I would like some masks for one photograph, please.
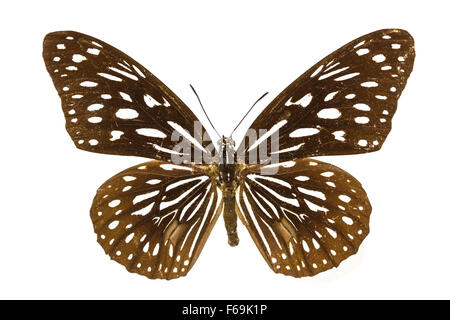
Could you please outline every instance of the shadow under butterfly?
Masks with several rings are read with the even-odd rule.
[[[139,156],[156,159],[130,168],[112,177],[99,188],[91,208],[91,218],[100,244],[108,255],[131,271],[153,278],[173,279],[187,274],[196,261],[218,217],[223,212],[230,245],[238,245],[236,228],[238,216],[246,227],[266,262],[275,272],[296,277],[311,276],[336,266],[356,252],[369,231],[370,202],[360,183],[348,173],[330,164],[307,158],[314,156],[366,153],[380,149],[390,130],[398,99],[412,70],[415,55],[413,38],[405,30],[385,29],[365,35],[347,44],[320,61],[292,83],[271,102],[254,121],[249,130],[269,129],[270,134],[257,141],[259,145],[276,138],[279,150],[268,150],[268,156],[277,154],[279,164],[267,164],[267,159],[258,158],[255,164],[236,161],[237,154],[231,138],[222,138],[218,151],[211,149],[210,138],[199,141],[194,137],[209,137],[204,128],[193,126],[198,119],[176,95],[143,66],[117,49],[93,37],[72,31],[53,32],[45,36],[43,54],[47,69],[61,98],[68,132],[77,147],[84,150],[109,154]],[[186,156],[199,152],[203,159],[213,159],[212,163],[203,162],[174,165],[171,161],[177,143],[170,138],[175,131],[185,137],[190,136],[190,150],[182,150]],[[251,149],[244,141],[238,148],[246,161]],[[272,175],[261,174],[270,166],[276,166],[278,171]]]

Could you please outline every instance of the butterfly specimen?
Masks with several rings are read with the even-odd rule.
[[[198,119],[176,95],[143,66],[117,49],[93,37],[72,31],[53,32],[45,36],[43,54],[47,69],[61,98],[67,129],[77,148],[93,152],[146,157],[152,160],[130,168],[110,178],[97,191],[90,213],[98,241],[108,255],[131,271],[152,278],[174,279],[187,274],[197,260],[216,221],[223,212],[229,245],[236,246],[239,241],[236,229],[238,216],[246,227],[266,262],[275,272],[296,277],[311,276],[336,266],[356,252],[369,231],[370,202],[360,183],[348,173],[330,164],[308,158],[313,156],[353,154],[371,152],[380,149],[390,130],[398,99],[412,70],[415,55],[413,38],[405,30],[385,29],[365,35],[347,44],[320,61],[292,83],[267,106],[251,125],[244,140],[236,150],[232,137],[222,137],[216,149]],[[253,153],[266,144],[266,152]],[[183,162],[175,163],[173,157],[183,157]],[[266,132],[255,140],[254,132]],[[189,142],[180,147],[180,138]],[[266,175],[268,169],[277,169]]]

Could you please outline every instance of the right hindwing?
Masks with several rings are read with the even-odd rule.
[[[278,173],[270,176],[260,174],[265,165],[252,165],[243,170],[237,194],[237,206],[240,217],[269,266],[276,272],[296,277],[311,276],[340,264],[341,261],[356,253],[361,243],[369,232],[369,220],[371,208],[368,198],[360,183],[348,173],[330,164],[310,159],[297,159],[299,160],[278,164]]]

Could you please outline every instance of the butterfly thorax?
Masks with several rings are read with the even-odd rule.
[[[236,174],[236,153],[234,149],[234,141],[230,138],[223,137],[218,143],[219,147],[219,182],[223,195],[223,203],[224,201],[223,214],[228,236],[228,243],[232,246],[238,245],[239,241],[236,229],[237,225],[237,218],[235,204]]]
[[[234,142],[231,138],[227,138],[223,136],[219,143],[219,179],[220,183],[231,187],[234,181],[235,173],[235,157]]]

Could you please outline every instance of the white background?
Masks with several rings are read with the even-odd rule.
[[[450,26],[446,1],[235,1],[221,2],[215,1],[40,1],[11,1],[3,3],[0,21],[1,39],[1,96],[0,141],[1,145],[0,298],[75,298],[216,299],[409,298],[450,298],[449,199],[449,97],[448,33]],[[145,66],[165,83],[205,122],[204,116],[188,84],[193,83],[218,131],[228,134],[251,105],[263,92],[271,93],[258,105],[246,125],[287,85],[320,59],[355,38],[375,30],[392,27],[407,29],[415,37],[417,54],[414,70],[400,99],[392,130],[381,151],[362,155],[330,157],[321,159],[342,167],[362,182],[372,203],[371,233],[363,243],[358,254],[349,258],[337,268],[310,278],[293,278],[273,273],[263,260],[244,227],[239,225],[240,245],[234,249],[228,246],[223,221],[219,220],[195,266],[186,277],[173,281],[153,280],[128,272],[120,265],[110,260],[97,243],[89,215],[89,209],[97,188],[107,179],[122,170],[146,160],[138,158],[103,155],[85,152],[75,148],[65,130],[60,101],[42,60],[42,40],[46,33],[59,30],[76,30],[101,39],[124,51]]]

